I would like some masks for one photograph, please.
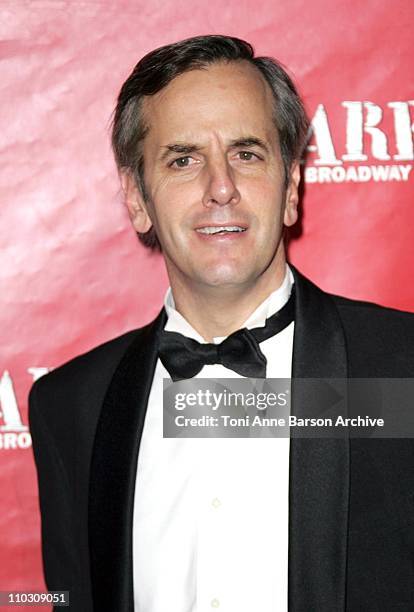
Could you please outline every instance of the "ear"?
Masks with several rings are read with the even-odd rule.
[[[298,189],[300,181],[300,165],[298,161],[295,161],[291,167],[289,184],[286,192],[286,196],[284,218],[284,225],[289,227],[295,224],[298,218],[298,208],[299,196]]]
[[[148,214],[147,207],[141,192],[130,169],[120,171],[120,176],[121,184],[129,214],[132,224],[135,230],[140,233],[146,233],[152,227],[152,222]]]

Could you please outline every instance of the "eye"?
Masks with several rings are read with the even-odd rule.
[[[191,161],[195,162],[194,161],[190,156],[183,156],[172,161],[170,165],[170,166],[180,168],[184,168],[190,166],[191,164],[192,166]]]
[[[244,161],[250,161],[254,159],[260,159],[258,155],[250,151],[240,151],[238,154],[241,160]]]

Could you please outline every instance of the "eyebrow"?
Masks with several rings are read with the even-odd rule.
[[[265,142],[257,137],[249,136],[233,140],[230,143],[230,148],[250,147],[255,146],[259,147],[267,152],[270,150],[269,149]]]
[[[198,152],[202,149],[202,147],[191,143],[176,143],[163,146],[164,150],[159,160],[163,161],[169,157],[171,153],[186,155],[191,153]],[[265,142],[257,137],[250,136],[231,140],[228,147],[232,149],[243,147],[248,147],[257,146],[268,153],[269,149]]]
[[[171,153],[181,154],[186,155],[191,153],[200,151],[202,147],[192,144],[180,144],[169,144],[162,148],[165,149],[160,158],[162,162],[167,158],[168,158]]]

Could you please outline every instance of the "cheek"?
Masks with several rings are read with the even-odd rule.
[[[265,200],[272,200],[280,193],[283,182],[278,168],[271,165],[261,168],[256,168],[254,173],[252,169],[250,174],[246,176],[239,175],[240,181],[240,186],[242,190],[250,193],[254,193],[261,196]]]
[[[275,187],[275,182],[268,181],[259,183],[255,186],[251,185],[247,197],[252,214],[256,217],[258,221],[267,224],[271,221],[277,226],[283,219],[285,195],[283,189]]]
[[[154,207],[154,215],[153,220],[156,231],[166,243],[174,243],[178,245],[184,241],[184,234],[189,225],[190,213],[189,209],[185,205],[186,199],[179,194],[175,194],[169,191],[168,197],[162,198],[158,198]]]
[[[172,231],[178,231],[191,225],[191,220],[195,214],[199,213],[202,209],[202,197],[198,188],[193,184],[179,185],[171,183],[163,189],[158,190],[156,200],[156,213],[159,223],[165,227],[169,227]]]

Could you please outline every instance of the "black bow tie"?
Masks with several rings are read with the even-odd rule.
[[[221,344],[207,343],[202,343],[175,332],[161,331],[159,337],[159,357],[174,382],[180,380],[192,378],[200,372],[204,365],[211,364],[221,364],[245,377],[256,378],[265,378],[267,361],[260,348],[259,343],[275,335],[287,327],[294,319],[294,289],[287,303],[276,313],[267,319],[265,326],[252,329],[243,328],[231,334]]]

